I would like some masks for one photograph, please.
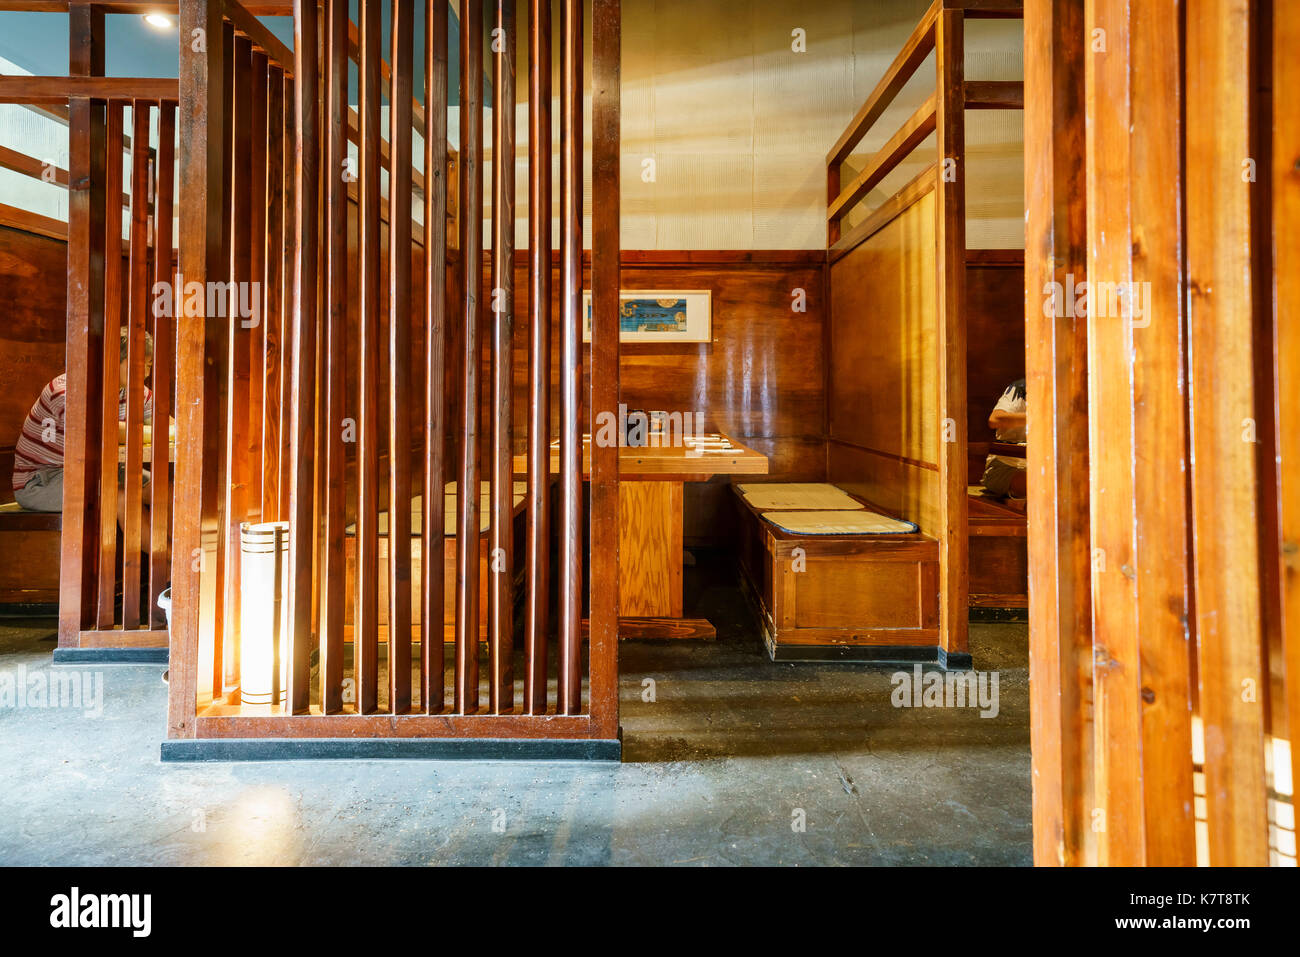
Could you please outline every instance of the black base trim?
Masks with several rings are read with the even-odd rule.
[[[30,602],[13,602],[0,604],[0,618],[7,619],[58,618],[58,603]]]
[[[169,664],[169,647],[130,647],[128,648],[56,648],[53,652],[53,663],[60,664]]]
[[[970,670],[973,664],[969,653],[948,653],[938,646],[856,645],[825,645],[775,644],[768,638],[767,645],[771,660],[775,662],[838,662],[858,664],[890,666],[933,663],[946,670]]]
[[[166,740],[161,743],[161,761],[166,762],[206,762],[341,759],[409,759],[440,760],[621,761],[621,739],[501,739],[467,738],[207,738]]]

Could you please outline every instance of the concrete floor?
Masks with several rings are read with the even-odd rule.
[[[79,709],[0,706],[0,864],[299,864],[322,865],[379,864],[782,864],[1029,865],[1031,844],[1026,625],[971,624],[975,668],[999,673],[999,713],[985,719],[973,708],[894,708],[890,670],[839,664],[772,664],[761,652],[754,625],[727,576],[695,572],[687,603],[719,624],[719,641],[707,644],[625,644],[622,649],[623,764],[387,761],[318,761],[180,765],[159,763],[166,695],[159,665],[51,666],[54,621],[0,621],[0,672],[41,684],[55,672],[103,676],[102,715]],[[646,678],[654,679],[654,702],[643,700]]]

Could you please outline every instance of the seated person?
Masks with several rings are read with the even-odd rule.
[[[66,374],[61,374],[47,384],[29,413],[16,443],[12,479],[15,501],[28,511],[61,512],[63,503]],[[144,506],[141,527],[141,547],[147,553],[150,547],[149,538],[150,473],[146,468],[142,473],[142,501]],[[153,412],[153,393],[146,385],[143,400],[144,444],[150,444]],[[124,385],[119,391],[119,412],[118,445],[125,445],[127,404]],[[119,382],[126,383],[128,346],[127,333],[121,330]],[[153,338],[146,332],[145,347],[145,377],[150,374],[153,356]],[[125,495],[119,494],[117,498],[117,518],[119,527],[124,527]],[[125,485],[125,466],[118,466],[119,489]]]
[[[988,420],[990,428],[994,430],[997,441],[1022,445],[1026,443],[1027,416],[1026,383],[1023,378],[1009,385],[997,403]],[[981,481],[983,486],[990,494],[1003,498],[1009,497],[1024,498],[1026,494],[1026,459],[999,455],[988,455],[986,462],[986,468]]]

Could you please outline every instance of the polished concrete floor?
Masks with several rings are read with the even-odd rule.
[[[727,575],[696,572],[688,600],[720,626],[717,643],[623,645],[622,660],[623,764],[347,760],[182,765],[159,763],[166,694],[159,665],[51,666],[54,621],[0,620],[0,864],[534,864],[780,864],[1029,865],[1031,857],[1026,627],[1022,624],[972,624],[971,641],[976,670],[998,673],[998,712],[987,718],[971,707],[893,707],[891,670],[840,664],[772,664],[761,651],[755,628]],[[54,678],[80,682],[90,697],[77,707],[48,707]],[[26,695],[5,697],[6,682],[26,684]]]

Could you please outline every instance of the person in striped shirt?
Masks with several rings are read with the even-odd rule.
[[[29,511],[56,512],[62,511],[63,492],[66,374],[61,374],[47,384],[28,414],[16,443],[12,479],[15,499],[19,506]],[[142,547],[147,553],[149,546],[150,472],[142,470],[144,514],[141,525]],[[153,393],[146,385],[143,398],[144,444],[150,444],[153,413]],[[125,445],[127,430],[126,422],[127,406],[125,387],[119,390],[119,414],[118,445]],[[126,382],[128,346],[126,330],[121,330],[119,382]],[[145,346],[145,377],[150,374],[153,356],[153,338],[146,333]],[[119,495],[117,509],[118,526],[124,526],[125,495]],[[119,488],[125,483],[125,468],[119,465]]]

